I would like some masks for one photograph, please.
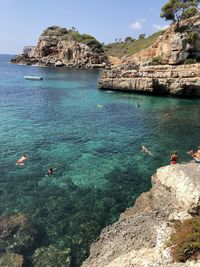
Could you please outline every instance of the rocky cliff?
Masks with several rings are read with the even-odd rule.
[[[53,26],[46,29],[39,38],[38,42],[36,47],[32,46],[24,47],[23,53],[12,59],[12,63],[45,66],[49,66],[75,68],[102,68],[106,66],[108,62],[108,60],[104,53],[102,46],[95,38],[89,35],[85,34],[81,34],[74,30],[69,30],[55,26]]]
[[[178,27],[174,24],[166,30],[151,47],[141,51],[130,57],[127,57],[122,64],[115,65],[102,71],[99,82],[99,87],[102,89],[125,90],[130,91],[136,91],[154,94],[171,94],[181,96],[193,96],[200,97],[199,61],[200,57],[200,17],[197,16],[181,22]],[[196,63],[192,65],[185,63]]]
[[[143,66],[133,67],[126,64],[109,69],[101,70],[101,76],[99,82],[99,88],[102,89],[118,90],[129,91],[129,92],[133,91],[152,94],[158,95],[159,94],[170,94],[178,96],[191,96],[200,97],[200,64],[184,65],[180,65],[176,66],[170,65]]]
[[[177,267],[196,267],[200,266],[200,260],[191,260],[184,263],[173,262],[170,252],[172,247],[170,246],[169,239],[170,234],[174,231],[175,222],[184,220],[196,216],[200,216],[200,164],[190,163],[188,164],[180,164],[163,167],[157,170],[157,172],[152,178],[152,189],[148,192],[142,194],[137,200],[134,207],[127,209],[120,217],[119,221],[105,228],[98,239],[91,246],[89,258],[83,263],[82,267]],[[199,239],[200,233],[196,235]]]

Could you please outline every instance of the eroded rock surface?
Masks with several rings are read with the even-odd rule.
[[[158,39],[152,46],[137,53],[130,57],[125,58],[123,63],[102,70],[99,81],[99,88],[102,89],[132,91],[158,95],[159,94],[171,94],[177,96],[187,96],[200,97],[200,64],[195,62],[199,62],[200,58],[200,17],[197,16],[181,22],[178,29],[176,24],[172,24],[170,28],[163,34]],[[194,64],[185,64],[187,63],[196,63]]]
[[[162,266],[173,267],[187,267],[200,266],[200,261],[189,261],[185,263],[173,263],[169,252],[170,248],[166,247],[166,243],[172,230],[175,221],[190,218],[194,215],[200,215],[199,203],[200,199],[200,164],[190,163],[187,164],[179,164],[163,167],[157,170],[157,172],[152,178],[152,189],[148,192],[141,195],[136,201],[134,207],[126,210],[120,217],[119,221],[110,226],[106,227],[102,232],[100,236],[91,246],[89,258],[83,263],[82,267],[158,267]]]
[[[40,36],[36,47],[32,46],[24,47],[23,53],[11,60],[13,63],[22,64],[44,66],[64,67],[71,68],[83,68],[87,69],[96,68],[103,68],[107,65],[108,59],[104,53],[102,49],[101,44],[94,38],[85,43],[82,43],[80,37],[84,42],[84,38],[88,38],[88,35],[81,35],[77,32],[75,32],[62,28],[55,26],[46,29],[41,36]],[[77,41],[79,37],[80,41]]]

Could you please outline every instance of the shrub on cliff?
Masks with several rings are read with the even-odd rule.
[[[57,37],[61,36],[66,35],[68,34],[68,30],[66,28],[62,28],[58,26],[51,26],[44,30],[41,36],[57,36]]]
[[[104,49],[106,52],[108,56],[116,56],[120,58],[126,56],[130,56],[142,50],[143,49],[147,48],[153,44],[157,40],[159,36],[163,34],[166,31],[159,31],[144,39],[141,38],[137,40],[134,40],[130,42],[121,42],[117,42],[106,45],[104,45]]]
[[[72,29],[67,30],[66,28],[62,28],[58,26],[51,26],[44,30],[41,36],[46,37],[46,36],[51,37],[57,37],[58,40],[72,41],[72,40],[77,42],[80,43],[86,44],[94,51],[98,53],[102,53],[104,52],[102,44],[95,39],[96,38],[91,35],[87,34],[80,34],[78,31],[77,32],[73,26]]]
[[[174,261],[184,262],[190,258],[195,259],[200,255],[200,216],[191,219],[185,220],[183,223],[179,222],[175,225],[175,229],[176,231],[171,236],[171,241],[173,245],[172,244],[171,254]]]
[[[151,64],[149,65],[161,65],[163,62],[162,56],[160,54],[159,56],[153,57],[151,61]]]

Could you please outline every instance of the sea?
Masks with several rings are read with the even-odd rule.
[[[36,248],[54,246],[60,249],[71,248],[72,267],[78,267],[88,255],[90,245],[98,236],[104,227],[117,221],[121,212],[132,206],[139,195],[151,188],[151,176],[156,173],[157,168],[168,165],[170,156],[174,151],[178,151],[178,159],[179,163],[192,161],[187,151],[200,145],[199,135],[200,125],[200,100],[162,96],[152,96],[140,94],[99,90],[97,86],[99,75],[99,70],[70,70],[63,68],[46,68],[11,64],[12,55],[0,55],[0,205],[0,215],[25,214],[36,228],[41,230]],[[26,153],[29,157],[24,166],[16,166],[15,161]],[[42,76],[44,80],[36,81],[23,79],[25,75],[33,75]],[[56,169],[52,176],[46,177],[47,170],[51,167]],[[146,154],[141,151],[141,145],[146,146],[152,154]]]

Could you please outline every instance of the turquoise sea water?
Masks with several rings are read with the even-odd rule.
[[[80,266],[81,261],[87,256],[89,244],[96,238],[103,227],[117,220],[120,213],[127,207],[132,205],[135,199],[141,192],[149,190],[151,185],[150,178],[155,172],[158,167],[168,164],[170,155],[174,150],[178,151],[180,162],[190,161],[186,151],[200,145],[199,136],[200,122],[199,118],[200,110],[200,100],[194,99],[183,99],[168,97],[159,97],[97,90],[98,71],[71,70],[48,68],[42,68],[9,64],[10,56],[0,55],[0,141],[1,145],[0,162],[1,169],[0,178],[0,214],[25,213],[30,219],[41,231],[41,238],[38,242],[38,247],[52,245],[61,248],[69,247],[72,251],[72,266]],[[30,158],[23,167],[17,167],[14,162],[23,154],[28,154]],[[29,81],[24,79],[24,75],[40,75],[44,77],[44,81]],[[146,146],[152,151],[153,156],[144,155],[141,151],[141,144]],[[52,177],[45,177],[47,170],[51,166],[57,169]]]

